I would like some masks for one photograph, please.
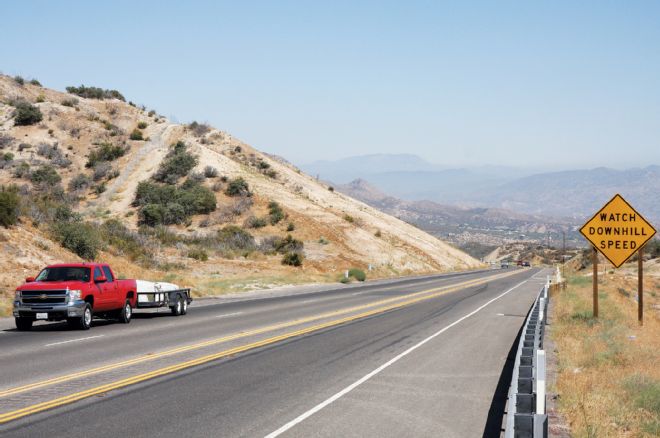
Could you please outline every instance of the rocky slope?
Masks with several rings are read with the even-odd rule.
[[[120,265],[120,274],[159,278],[167,273],[167,278],[193,287],[200,294],[215,294],[237,287],[260,287],[275,284],[336,279],[348,267],[373,268],[371,276],[386,276],[472,268],[480,265],[473,258],[417,228],[330,188],[307,175],[285,161],[258,151],[227,133],[202,124],[181,125],[173,123],[156,113],[108,95],[101,98],[85,98],[0,75],[0,185],[16,185],[23,199],[22,216],[17,226],[1,230],[2,243],[0,286],[9,291],[29,272],[33,274],[43,263],[75,259],[75,255],[61,248],[52,238],[51,225],[40,223],[45,198],[56,198],[82,215],[83,221],[100,228],[112,218],[124,224],[134,239],[151,250],[149,263],[128,261],[127,250],[110,241],[105,242],[98,258]],[[194,214],[170,226],[153,228],[138,225],[145,220],[143,213],[134,203],[139,182],[151,181],[167,157],[171,157],[178,141],[196,158],[194,169],[172,183],[172,189],[183,187],[183,181],[189,180],[213,194],[216,206],[203,214]],[[254,250],[229,255],[213,245],[203,248],[207,261],[191,259],[192,251],[230,225],[241,227],[254,237]],[[304,249],[296,248],[304,257],[303,267],[283,266],[281,254],[262,249],[266,243],[288,235],[304,244]],[[18,125],[16,109],[22,101],[39,109],[43,119],[35,123]],[[239,177],[248,183],[250,194],[232,194],[229,185]],[[267,218],[274,202],[282,209],[284,218],[274,223],[258,219]],[[171,233],[170,242],[163,238],[163,232]]]

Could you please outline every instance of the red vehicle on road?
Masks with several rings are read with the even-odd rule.
[[[65,320],[72,326],[85,330],[90,328],[93,315],[116,318],[123,323],[129,323],[137,300],[135,280],[118,280],[109,265],[100,263],[76,263],[46,266],[36,278],[32,277],[27,278],[25,283],[16,290],[13,313],[17,328],[21,330],[29,330],[36,320],[58,321]]]

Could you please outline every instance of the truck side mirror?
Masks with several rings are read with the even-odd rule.
[[[28,283],[33,282],[35,281],[35,277],[27,277],[26,279],[25,277],[25,282]]]
[[[95,283],[102,283],[107,282],[107,277],[105,275],[101,275],[101,276],[95,278]]]

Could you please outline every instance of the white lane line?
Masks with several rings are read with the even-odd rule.
[[[82,338],[75,339],[58,342],[47,344],[45,345],[46,347],[70,343],[82,341],[93,339],[102,337],[105,335],[96,335],[94,336],[93,336]]]
[[[354,389],[378,374],[404,357],[454,326],[478,312],[497,300],[529,281],[529,279],[520,283],[487,302],[473,311],[467,314],[411,347],[377,368],[358,380],[324,401],[299,416],[268,435],[264,438],[275,438],[334,402]]]
[[[304,300],[299,303],[301,304],[308,303],[316,301],[318,301],[318,299],[307,299],[309,300]]]
[[[356,292],[351,294],[352,296],[359,295],[366,293],[367,292]]]
[[[235,316],[243,314],[243,312],[233,312],[235,313],[230,313],[226,314],[216,315],[215,318],[223,318]]]

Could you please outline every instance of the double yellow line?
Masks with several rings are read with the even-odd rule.
[[[515,274],[515,271],[470,281],[451,286],[439,287],[415,293],[402,297],[395,297],[349,308],[273,325],[216,339],[140,357],[59,377],[1,391],[0,397],[4,397],[108,371],[175,354],[284,328],[334,316],[349,313],[384,304],[388,305],[357,314],[319,324],[204,356],[106,384],[12,411],[0,414],[0,424],[2,424],[49,409],[72,403],[86,398],[207,363],[219,359],[309,333],[414,304],[469,287],[478,285]],[[388,304],[401,299],[405,300],[392,304]]]

